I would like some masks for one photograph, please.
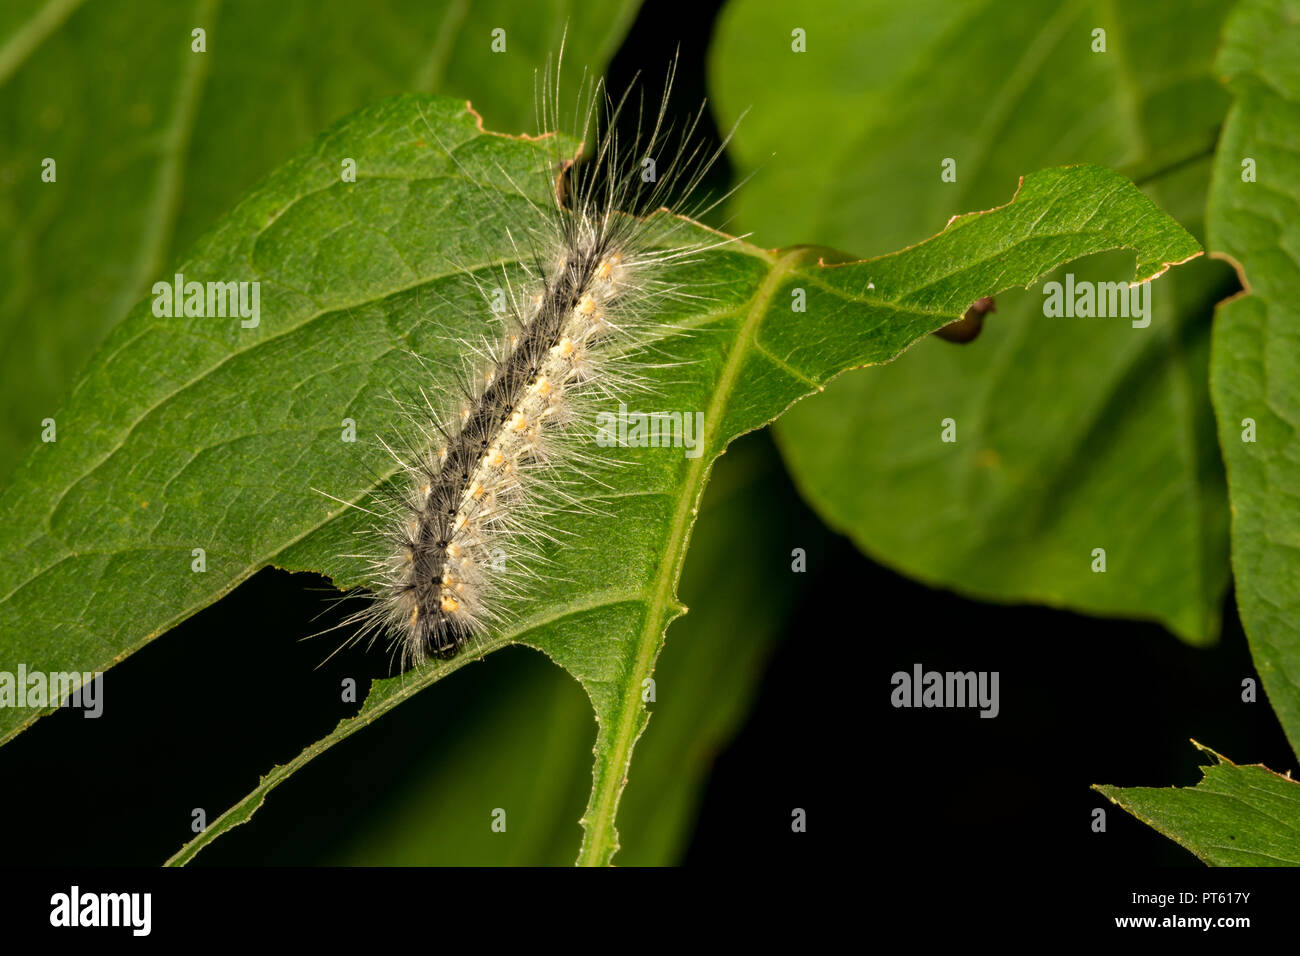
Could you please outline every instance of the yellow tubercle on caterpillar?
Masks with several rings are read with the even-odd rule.
[[[575,345],[569,359],[571,378],[580,382],[588,379],[591,371],[587,358],[587,353],[585,347]]]
[[[594,293],[600,296],[602,300],[608,300],[616,294],[618,288],[624,281],[624,269],[622,265],[622,253],[615,252],[600,262],[594,273],[596,284],[593,289]]]

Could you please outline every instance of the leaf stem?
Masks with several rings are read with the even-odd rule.
[[[694,491],[679,498],[664,553],[672,558],[660,564],[630,678],[625,684],[620,707],[614,714],[613,737],[606,750],[598,739],[607,733],[605,722],[600,723],[596,752],[599,758],[593,772],[593,792],[583,819],[584,837],[576,864],[582,866],[609,866],[620,845],[615,821],[619,800],[625,787],[633,748],[650,720],[641,698],[643,681],[650,676],[663,645],[666,628],[686,610],[676,601],[675,590],[683,567],[689,538],[712,464],[723,450],[714,445],[729,397],[738,378],[758,326],[778,286],[795,264],[809,258],[810,252],[801,246],[779,256],[747,305],[745,316],[714,389],[705,417],[704,446],[709,452],[690,462],[685,485]]]

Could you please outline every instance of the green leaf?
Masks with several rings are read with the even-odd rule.
[[[499,0],[389,0],[381,5],[282,0],[273,9],[249,0],[158,2],[154,0],[7,0],[0,9],[0,293],[0,477],[6,476],[94,349],[171,262],[258,180],[338,118],[383,96],[411,90],[470,97],[493,129],[533,130],[532,74],[566,38],[566,67],[575,77],[585,65],[601,73],[636,13],[636,0],[577,0],[561,8]],[[507,29],[506,52],[493,53],[491,30]],[[191,52],[193,29],[206,30],[206,53]],[[56,182],[42,182],[42,160],[56,160]]]
[[[1300,305],[1295,297],[1300,284],[1300,108],[1300,4],[1293,2],[1243,2],[1230,21],[1217,65],[1234,97],[1218,155],[1208,211],[1209,236],[1215,253],[1235,259],[1249,294],[1229,301],[1218,309],[1212,349],[1212,387],[1232,503],[1232,556],[1239,610],[1258,673],[1294,751],[1300,756],[1300,442]],[[1244,182],[1246,159],[1254,163],[1255,182]],[[1247,418],[1253,422],[1254,441],[1247,441]]]
[[[200,857],[200,864],[213,865],[482,866],[571,866],[582,834],[577,824],[588,794],[593,731],[589,701],[575,681],[544,658],[522,648],[512,648],[462,675],[468,687],[446,688],[445,700],[412,702],[415,713],[390,718],[408,728],[430,713],[445,719],[434,734],[426,722],[424,740],[400,751],[400,765],[376,779],[366,775],[367,798],[341,821],[326,820],[319,814],[320,790],[357,777],[356,754],[373,746],[363,735],[336,749],[311,769],[316,774],[301,774],[280,790],[254,826],[239,829]],[[505,810],[505,831],[492,828],[496,809]],[[285,846],[284,829],[302,831]],[[386,725],[378,733],[388,736],[394,730]]]
[[[1300,285],[1300,246],[1296,224],[1300,210],[1300,110],[1300,3],[1251,0],[1238,5],[1227,23],[1216,67],[1234,98],[1219,145],[1206,217],[1212,253],[1235,262],[1247,292],[1222,304],[1216,312],[1211,357],[1211,384],[1232,505],[1232,556],[1238,607],[1260,678],[1295,752],[1300,755],[1300,489],[1300,454],[1295,438],[1300,420],[1300,318],[1294,292]],[[1300,793],[1295,782],[1258,766],[1238,767],[1220,759],[1195,789],[1098,788],[1115,802],[1213,865],[1300,865]]]
[[[280,829],[275,820],[306,818],[319,795],[303,774],[279,791],[257,827],[241,828],[203,854],[202,862],[224,864],[263,860],[344,865],[554,865],[572,862],[582,834],[578,824],[589,784],[593,727],[590,706],[574,680],[539,656],[522,650],[495,655],[468,689],[446,687],[456,710],[435,712],[455,721],[455,733],[441,734],[404,758],[400,786],[374,785],[366,811],[339,829],[314,827],[304,837],[316,853],[304,862],[298,845],[287,852],[265,838]],[[810,575],[790,573],[790,547],[803,546],[811,560],[826,533],[800,508],[791,508],[783,466],[768,436],[758,433],[735,442],[715,465],[692,536],[679,593],[692,610],[675,624],[654,672],[657,689],[648,727],[635,752],[635,768],[619,808],[620,866],[674,865],[683,861],[707,775],[740,726],[771,651],[784,628],[794,594]],[[317,774],[348,774],[351,747],[369,747],[363,738],[340,746],[317,765]],[[508,808],[508,829],[502,834],[489,829],[489,809]]]
[[[1210,866],[1300,866],[1300,783],[1258,765],[1237,765],[1193,740],[1198,748],[1215,758],[1216,763],[1202,768],[1203,780],[1191,788],[1123,788],[1106,785],[1093,786],[1114,803],[1184,847]]]
[[[313,487],[358,495],[396,470],[378,445],[340,441],[342,419],[353,418],[360,433],[392,434],[396,416],[388,393],[400,382],[419,383],[424,370],[458,361],[454,333],[474,337],[482,301],[477,284],[518,268],[512,235],[544,200],[542,170],[577,148],[562,137],[522,140],[485,133],[461,101],[405,95],[363,111],[326,133],[252,192],[174,269],[191,281],[261,281],[261,324],[246,330],[237,319],[155,318],[146,299],[115,329],[58,416],[58,442],[35,446],[0,499],[0,579],[11,583],[0,599],[2,658],[47,671],[104,670],[267,565],[324,571],[343,587],[365,581],[364,560],[346,556],[365,517],[312,492]],[[1025,177],[1013,201],[991,211],[957,218],[937,237],[897,254],[837,267],[819,266],[816,250],[765,251],[737,241],[679,265],[673,278],[707,296],[666,301],[656,319],[695,333],[673,339],[679,367],[646,370],[664,407],[704,413],[703,453],[693,459],[655,449],[619,449],[614,458],[638,463],[603,484],[587,479],[574,493],[605,507],[565,519],[571,543],[548,554],[555,568],[515,625],[481,643],[482,654],[514,641],[540,649],[578,679],[592,700],[599,727],[582,862],[607,863],[618,847],[613,819],[634,745],[647,722],[641,696],[670,622],[682,612],[674,591],[701,492],[714,458],[738,435],[762,426],[847,367],[882,362],[957,315],[975,298],[1035,281],[1063,260],[1112,248],[1136,249],[1138,280],[1197,254],[1196,241],[1117,174],[1097,166],[1043,170]],[[252,812],[268,790],[311,757],[465,663],[464,655],[376,684],[359,715],[267,777],[249,798],[213,824],[178,856],[181,860]],[[39,714],[2,708],[0,740],[10,739]],[[358,182],[339,182],[338,156],[357,158]],[[194,548],[206,549],[206,571],[193,572]],[[792,311],[799,288],[806,292],[806,312]]]
[[[794,508],[779,456],[767,436],[751,436],[734,443],[714,466],[684,568],[679,593],[691,611],[676,623],[655,669],[656,702],[650,705],[652,718],[636,750],[636,765],[619,808],[619,829],[624,844],[617,861],[624,866],[678,865],[683,861],[706,782],[714,761],[738,731],[755,696],[767,661],[781,635],[787,632],[796,594],[810,575],[791,572],[792,547],[799,546],[811,557],[828,535],[809,514],[806,527],[795,523],[804,509]]]
[[[1205,643],[1217,634],[1228,573],[1226,496],[1207,385],[1208,341],[1213,304],[1231,289],[1232,273],[1222,263],[1199,261],[1154,285],[1150,328],[1134,328],[1122,318],[1045,318],[1041,293],[1001,295],[978,340],[962,347],[928,338],[887,368],[848,375],[777,423],[778,441],[798,487],[822,517],[873,558],[917,579],[989,600],[1039,602],[1099,614],[1156,618],[1185,640]],[[1148,194],[1195,234],[1202,219],[1213,143],[1228,100],[1209,69],[1227,0],[1168,6],[1083,2],[1044,8],[1032,0],[994,3],[828,1],[800,13],[809,52],[796,55],[773,23],[786,21],[780,0],[735,0],[724,10],[712,55],[712,87],[725,125],[748,108],[732,145],[740,173],[754,176],[735,201],[736,226],[768,246],[814,239],[861,255],[914,242],[956,210],[993,206],[1008,178],[1024,168],[1068,162],[1131,164]],[[1122,280],[1125,261],[1113,256],[1069,267],[1081,281]],[[1106,548],[1107,574],[1091,573],[1091,552]],[[941,421],[954,419],[957,442],[941,443]],[[956,182],[941,181],[943,160],[955,160]],[[1097,28],[1106,30],[1106,52],[1092,52]]]

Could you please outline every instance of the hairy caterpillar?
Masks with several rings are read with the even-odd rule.
[[[352,642],[386,636],[404,668],[456,655],[473,637],[504,626],[543,568],[543,545],[564,542],[554,517],[566,508],[587,507],[571,494],[575,475],[589,475],[608,464],[592,445],[592,410],[648,388],[645,357],[674,333],[651,318],[665,300],[701,297],[674,284],[671,267],[733,238],[718,234],[707,240],[677,236],[678,228],[723,200],[692,199],[727,142],[708,150],[699,132],[705,105],[679,126],[668,115],[674,68],[670,65],[658,109],[647,113],[642,98],[609,96],[602,80],[581,84],[575,136],[595,143],[591,159],[537,170],[546,180],[550,205],[528,204],[535,216],[512,229],[509,239],[524,270],[522,280],[504,279],[503,315],[487,311],[473,320],[484,329],[478,339],[457,339],[463,368],[452,378],[427,383],[418,402],[403,403],[409,432],[380,439],[404,475],[398,490],[375,494],[369,531],[371,584],[360,593],[368,602],[339,626],[358,626]],[[559,71],[546,70],[534,94],[541,130],[560,124]],[[634,131],[620,140],[620,119],[628,119],[636,102]]]

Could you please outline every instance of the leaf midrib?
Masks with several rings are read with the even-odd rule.
[[[626,684],[607,763],[615,768],[601,776],[602,791],[592,795],[592,812],[584,816],[587,828],[577,865],[607,864],[619,847],[614,821],[633,747],[639,735],[636,730],[643,682],[652,669],[661,640],[672,618],[669,614],[686,553],[688,541],[703,491],[706,473],[716,459],[715,446],[721,414],[731,394],[760,323],[781,280],[791,271],[791,266],[806,256],[806,250],[796,249],[774,258],[767,276],[751,298],[705,413],[704,447],[711,452],[691,461],[666,540],[664,552],[674,558],[661,564],[652,588],[653,595],[637,646],[633,674]]]

